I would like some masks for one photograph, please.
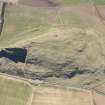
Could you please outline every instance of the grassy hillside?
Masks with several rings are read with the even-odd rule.
[[[6,10],[5,19],[5,23],[4,27],[3,32],[0,38],[0,46],[3,47],[7,47],[16,43],[16,42],[23,41],[28,40],[26,39],[31,39],[42,34],[49,32],[50,30],[51,29],[55,27],[80,27],[85,28],[90,27],[95,24],[94,17],[89,14],[85,14],[85,10],[83,11],[83,15],[81,15],[81,12],[82,8],[78,7],[75,6],[71,8],[69,6],[68,8],[64,7],[56,9],[57,8],[40,8],[42,7],[37,8],[25,6],[7,6]],[[82,17],[86,15],[87,16],[86,18]],[[74,11],[75,10],[77,11]]]
[[[18,6],[17,6],[12,6],[10,5],[6,7],[5,22],[3,32],[0,38],[0,48],[11,47],[23,47],[27,48],[27,52],[28,52],[26,61],[27,65],[22,64],[20,65],[13,63],[13,64],[9,61],[7,61],[8,65],[6,66],[2,65],[2,59],[1,61],[1,65],[4,68],[1,67],[1,72],[6,72],[9,74],[18,75],[22,76],[26,78],[37,79],[35,78],[41,79],[45,79],[46,81],[57,82],[62,85],[67,84],[78,86],[95,84],[96,83],[101,81],[104,77],[103,69],[105,65],[104,54],[105,53],[104,48],[105,48],[104,43],[104,38],[105,40],[104,33],[104,26],[103,24],[93,10],[93,7],[92,7],[88,5],[76,5],[54,8],[48,7],[50,8],[46,7],[41,8],[41,7]],[[98,71],[99,69],[102,74],[102,75],[98,77],[98,82],[94,76],[98,75]],[[17,72],[12,72],[12,71],[16,71]],[[76,0],[75,3],[77,2]]]
[[[101,71],[105,65],[104,56],[103,58],[104,52],[104,38],[105,40],[104,33],[104,27],[98,16],[97,17],[93,11],[93,8],[88,5],[84,6],[70,6],[58,8],[47,8],[23,6],[13,6],[9,5],[11,6],[7,6],[6,10],[5,19],[4,29],[2,34],[0,38],[0,46],[1,48],[10,47],[23,47],[27,48],[27,53],[28,51],[26,62],[34,65],[30,66],[17,65],[12,67],[10,63],[12,62],[8,63],[9,69],[7,70],[8,67],[3,65],[3,70],[1,66],[1,72],[5,71],[9,74],[19,75],[19,71],[17,70],[22,70],[22,74],[21,76],[25,77],[24,73],[26,73],[26,77],[31,78],[38,78],[43,79],[43,78],[49,81],[56,82],[60,83],[62,79],[63,83],[64,86],[64,82],[72,84],[72,83],[76,86],[80,86],[80,84],[83,80],[83,84],[85,84],[85,82],[89,81],[90,84],[94,82],[91,81],[95,81],[96,84],[95,76],[100,68]],[[17,67],[16,72],[10,72],[16,67]],[[92,78],[91,79],[89,74],[94,75],[94,78]],[[85,81],[84,78],[88,78],[89,76],[89,80]],[[103,77],[103,75],[101,79],[99,76],[99,80],[100,82]],[[32,74],[31,75],[28,71],[32,72]],[[66,77],[67,81],[64,81]],[[71,81],[71,77],[73,77],[72,79]]]
[[[0,77],[0,105],[31,105],[30,102],[31,101],[33,105],[75,105],[79,103],[82,105],[90,105],[91,101],[91,97],[84,93],[78,92],[73,91],[73,92],[63,89],[58,89],[40,86],[41,83],[44,83],[44,86],[51,84],[59,85],[59,87],[67,87],[71,86],[91,89],[97,85],[105,81],[105,30],[104,21],[100,20],[98,14],[94,11],[93,7],[85,4],[86,3],[91,3],[87,0],[60,0],[64,4],[71,4],[67,6],[63,6],[55,8],[49,7],[39,7],[21,6],[23,5],[16,6],[8,5],[6,8],[5,18],[5,22],[3,32],[0,38],[0,48],[10,48],[5,50],[0,51],[0,72],[5,73],[12,76],[12,75],[32,80],[37,83],[38,87],[34,87],[34,93],[32,93],[32,87],[25,83],[13,80],[7,79],[3,77]],[[14,60],[10,57],[12,54],[18,56],[22,55],[18,52],[20,47],[22,48],[26,48],[27,54],[26,58],[25,63],[20,62],[16,63],[11,60]],[[104,4],[104,0],[94,0],[96,4]],[[105,9],[102,7],[103,11]],[[31,95],[31,100],[29,99]],[[80,4],[82,5],[75,5]]]
[[[94,26],[96,22],[95,20],[96,18],[94,14],[92,15],[91,16],[92,8],[92,7],[85,6],[87,7],[85,8],[82,7],[84,6],[75,6],[77,5],[72,6],[68,7],[70,6],[59,8],[49,8],[39,7],[21,6],[11,6],[11,5],[6,7],[5,19],[5,23],[4,27],[3,32],[0,38],[0,47],[8,47],[11,45],[15,44],[15,42],[24,41],[40,35],[44,33],[49,32],[50,29],[54,27],[62,27],[62,26],[71,28],[72,27],[80,27],[85,28],[92,27]],[[90,3],[89,1],[85,0],[64,0],[63,2],[67,3],[68,4],[74,4],[86,2]],[[104,0],[96,0],[95,2],[99,4],[103,4],[104,2]]]

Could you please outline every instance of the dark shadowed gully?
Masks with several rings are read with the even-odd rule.
[[[27,53],[27,50],[26,49],[18,48],[7,48],[0,51],[0,58],[4,57],[9,59],[17,63],[18,62],[23,62],[24,64]]]

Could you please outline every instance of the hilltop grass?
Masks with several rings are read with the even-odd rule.
[[[4,78],[0,77],[0,105],[26,105],[30,95],[31,95],[31,89],[27,84],[20,82],[13,80],[15,81],[7,79],[3,77]]]

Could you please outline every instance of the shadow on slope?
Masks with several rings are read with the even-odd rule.
[[[0,58],[4,57],[9,59],[17,63],[18,62],[23,62],[24,64],[27,54],[27,50],[22,48],[6,48],[0,51]]]

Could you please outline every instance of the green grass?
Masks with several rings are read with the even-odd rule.
[[[10,80],[0,77],[0,105],[26,105],[29,97],[31,93],[31,89],[27,84],[11,80]]]

